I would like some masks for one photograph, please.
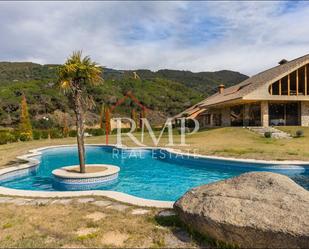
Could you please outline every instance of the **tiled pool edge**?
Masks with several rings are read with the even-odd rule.
[[[102,196],[137,206],[164,208],[172,208],[174,203],[170,201],[162,201],[139,198],[132,195],[126,194],[121,192],[113,191],[100,190],[78,191],[40,191],[20,190],[2,187],[0,185],[0,194],[12,196],[37,197],[45,198],[66,197],[93,196]],[[251,159],[245,159],[229,158],[214,156],[210,156],[186,153],[176,149],[157,147],[142,147],[142,149],[159,149],[167,151],[167,152],[191,157],[208,159],[248,163],[265,164],[298,165],[309,166],[309,162],[301,161],[271,161]],[[40,162],[39,160],[32,158],[32,157],[41,155],[41,151],[48,149],[63,147],[72,147],[74,144],[62,145],[43,147],[31,150],[27,154],[17,157],[18,159],[27,161],[28,162],[18,166],[5,168],[0,170],[0,177],[7,174],[23,170],[26,172],[35,168]],[[87,144],[87,146],[108,146],[121,149],[141,149],[141,147],[127,147],[115,145],[95,144]]]

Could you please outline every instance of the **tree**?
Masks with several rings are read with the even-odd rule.
[[[100,124],[99,124],[101,129],[105,128],[104,127],[105,121],[105,111],[104,110],[105,106],[103,103],[101,108],[100,115]]]
[[[140,112],[139,127],[140,128],[142,128],[142,119],[146,118],[146,113],[145,108],[142,108]]]
[[[20,125],[21,140],[31,140],[33,135],[31,122],[30,120],[27,103],[26,98],[27,97],[23,94],[22,97],[21,106]]]
[[[108,135],[111,131],[111,127],[110,116],[110,108],[107,106],[106,105],[104,110],[105,116],[105,124],[106,132]]]
[[[131,111],[131,119],[134,120],[134,121],[137,127],[139,125],[138,120],[137,114],[135,109],[134,107]]]
[[[83,57],[81,51],[75,51],[66,61],[64,65],[60,66],[58,74],[61,89],[63,89],[69,100],[73,105],[74,112],[76,117],[77,137],[78,151],[80,167],[80,173],[86,173],[85,158],[84,131],[84,112],[87,107],[87,103],[89,103],[91,98],[87,93],[87,86],[92,85],[97,85],[103,82],[103,79],[101,78],[102,72],[102,68],[98,66],[98,64],[92,61],[90,57],[88,56]]]
[[[64,113],[63,120],[63,137],[68,137],[69,133],[69,129],[67,119],[66,113]]]

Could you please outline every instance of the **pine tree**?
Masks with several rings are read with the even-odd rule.
[[[31,140],[33,135],[32,128],[32,126],[30,120],[27,103],[26,98],[26,97],[23,93],[22,97],[21,106],[20,125],[20,139],[23,140]]]

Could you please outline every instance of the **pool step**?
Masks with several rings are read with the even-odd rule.
[[[265,132],[270,132],[272,133],[272,137],[278,139],[288,139],[293,137],[290,134],[280,130],[273,127],[247,127],[250,131],[254,132],[264,137]]]

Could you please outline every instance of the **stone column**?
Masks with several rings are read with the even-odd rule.
[[[301,104],[301,126],[309,126],[309,102],[307,101],[302,101]]]
[[[211,112],[210,117],[210,125],[211,127],[214,126],[213,114]]]
[[[269,112],[268,101],[262,101],[261,104],[261,125],[264,127],[268,127],[269,125]]]
[[[245,104],[244,107],[243,123],[244,126],[249,126],[249,121],[250,117],[249,113],[250,115],[249,110],[250,106],[249,104]]]
[[[230,111],[230,107],[224,107],[221,112],[222,124],[222,126],[231,126],[231,120]]]

